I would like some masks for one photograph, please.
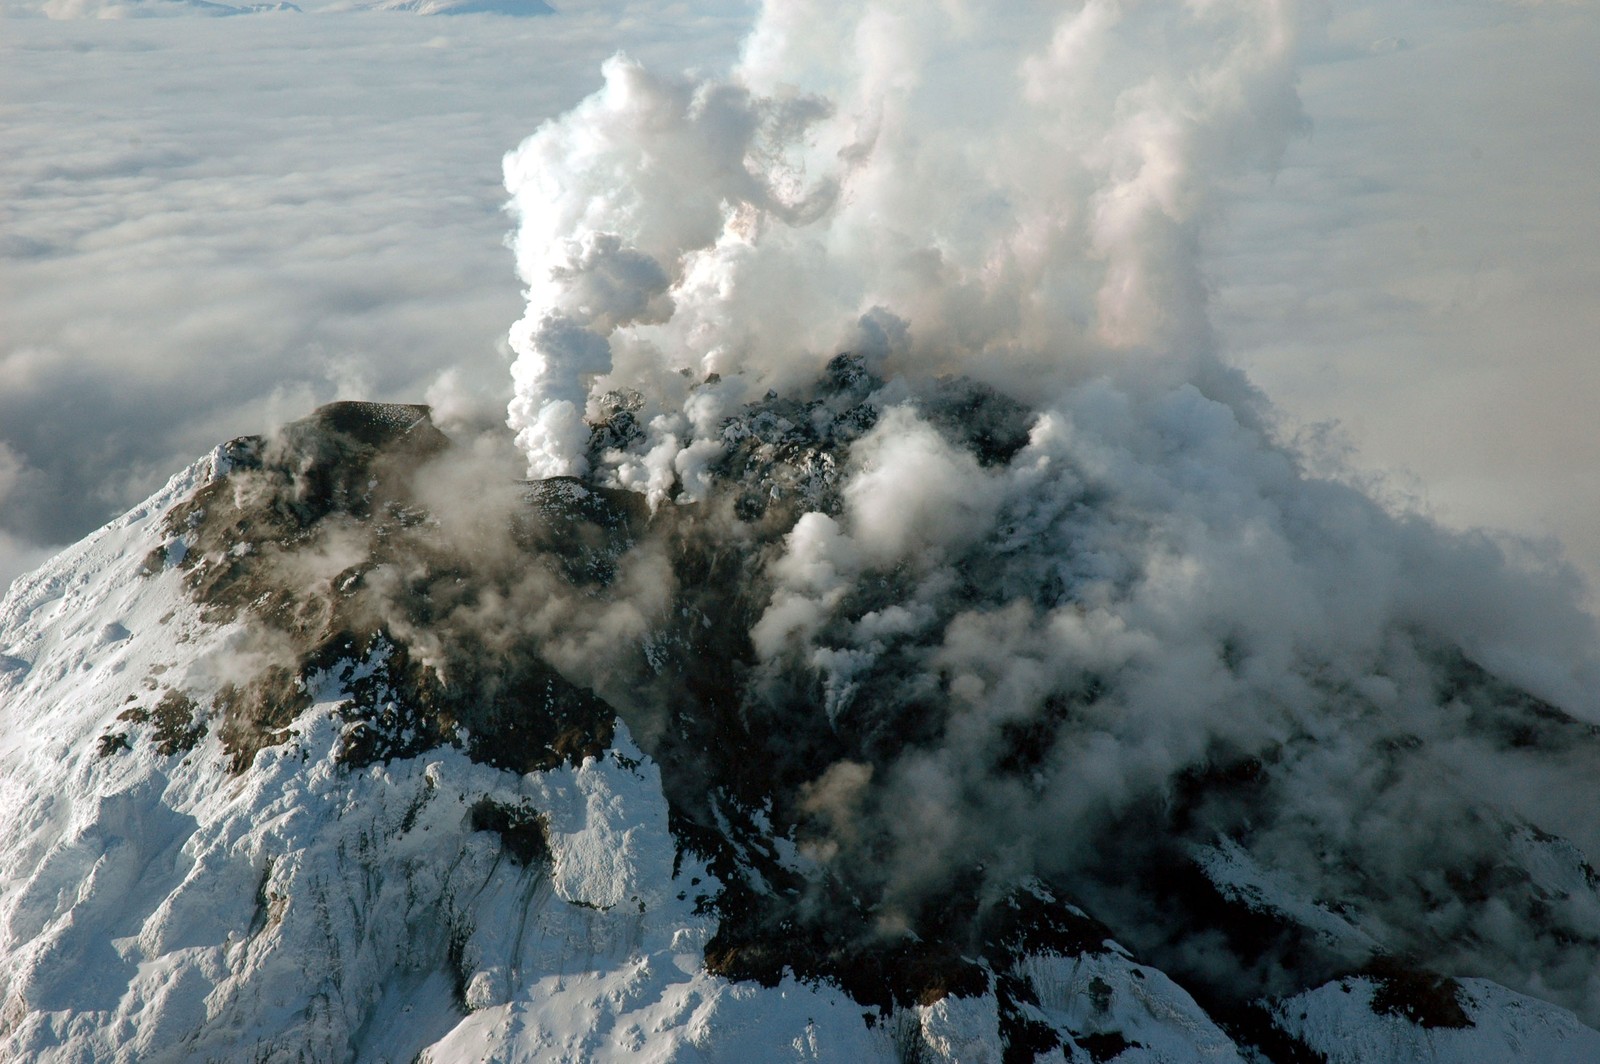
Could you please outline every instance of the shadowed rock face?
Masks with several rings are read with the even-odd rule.
[[[876,785],[910,754],[949,743],[959,708],[947,680],[907,683],[943,628],[888,639],[839,713],[821,711],[829,693],[807,663],[759,661],[750,633],[773,597],[773,564],[803,513],[838,514],[851,446],[877,423],[876,380],[857,359],[842,355],[809,391],[759,400],[728,420],[711,496],[650,511],[640,496],[569,477],[524,485],[487,546],[457,540],[418,487],[451,448],[421,406],[333,403],[269,439],[245,438],[225,448],[230,471],[168,515],[169,542],[146,566],[175,565],[213,621],[248,621],[261,647],[251,673],[224,687],[209,707],[166,708],[164,741],[189,744],[209,726],[241,772],[326,688],[347,691],[341,758],[354,768],[454,744],[476,760],[519,773],[579,762],[608,748],[618,716],[660,767],[678,846],[705,858],[722,888],[704,904],[721,918],[705,960],[719,974],[775,985],[784,974],[836,983],[862,1004],[884,1009],[994,991],[1010,1061],[1065,1046],[1039,1015],[1017,966],[1027,955],[1106,956],[1116,936],[1179,979],[1231,1032],[1281,1060],[1317,1059],[1254,1003],[1362,970],[1381,980],[1374,1007],[1423,1025],[1460,1026],[1452,981],[1429,973],[1430,941],[1422,931],[1397,945],[1332,943],[1291,912],[1234,887],[1196,854],[1217,841],[1270,830],[1279,814],[1302,735],[1256,749],[1216,749],[1097,826],[1095,858],[1002,880],[988,869],[1006,843],[1003,830],[909,892],[894,893],[880,860],[900,812]],[[1506,747],[1600,758],[1594,730],[1500,681],[1452,649],[1436,651],[1434,699],[1461,708],[1472,727]],[[1086,720],[1108,695],[1106,677],[1085,673],[1003,724],[990,739],[992,778],[1025,795],[1056,748],[1083,741]],[[1005,467],[1025,445],[1031,416],[1015,402],[967,381],[948,381],[922,399],[925,421],[984,467]],[[1486,866],[1464,854],[1428,884],[1458,905],[1504,904],[1542,935],[1581,950],[1589,932],[1512,865]],[[1004,609],[1016,600],[1014,576],[990,544],[977,544],[931,610]],[[810,795],[828,767],[856,765],[864,776],[860,821],[847,830],[820,817]],[[543,827],[536,811],[485,807],[472,813],[523,864],[543,859]],[[870,574],[837,607],[856,618],[897,605],[911,576],[895,567]],[[614,397],[593,429],[597,454],[638,434],[628,397]],[[1090,1059],[1112,1059],[1136,1043],[1101,1030],[1078,1041]],[[1403,772],[1416,747],[1389,735],[1371,753]],[[1507,820],[1473,828],[1503,841],[1520,828]],[[1060,587],[1032,589],[1034,599],[1071,596]],[[127,744],[109,735],[101,748],[110,757]],[[589,638],[581,655],[568,646],[576,632]],[[1197,962],[1196,941],[1216,955]]]

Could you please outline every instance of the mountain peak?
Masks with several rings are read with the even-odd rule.
[[[12,884],[3,896],[7,1051],[43,1061],[86,1053],[219,1060],[248,1043],[262,1059],[448,1059],[491,1051],[519,1059],[621,1060],[647,1046],[731,1060],[777,1059],[800,1043],[818,1060],[1346,1060],[1399,1024],[1411,1059],[1512,1060],[1518,1045],[1600,1054],[1600,1037],[1563,1009],[1481,978],[1515,981],[1526,953],[1574,971],[1593,960],[1599,880],[1576,848],[1509,805],[1463,790],[1462,749],[1526,772],[1600,760],[1596,731],[1485,669],[1443,635],[1400,622],[1365,657],[1309,644],[1285,661],[1259,633],[1167,633],[1137,605],[1161,554],[1144,552],[1156,514],[1044,413],[969,380],[885,381],[858,356],[840,356],[814,383],[729,407],[704,469],[677,469],[655,504],[622,486],[640,439],[627,395],[608,397],[590,415],[592,474],[518,483],[478,466],[415,405],[332,403],[266,437],[235,439],[148,502],[16,587],[0,609],[6,785],[21,789],[0,850]],[[1420,823],[1437,843],[1426,854],[1401,848]],[[1330,788],[1342,758],[1361,767]],[[1245,431],[1217,416],[1207,431]]]

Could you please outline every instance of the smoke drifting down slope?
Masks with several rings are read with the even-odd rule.
[[[1294,91],[1295,47],[1309,16],[1293,4],[1140,5],[1092,1],[1065,9],[967,2],[910,13],[897,5],[787,4],[767,7],[728,79],[675,79],[614,58],[602,91],[507,157],[529,311],[513,331],[517,396],[509,415],[533,477],[572,475],[645,494],[656,515],[694,505],[704,550],[740,552],[741,619],[736,714],[752,734],[781,736],[764,751],[808,859],[861,890],[878,931],[927,930],[925,906],[955,882],[991,900],[1031,875],[1061,884],[1163,961],[1218,984],[1279,992],[1368,955],[1373,941],[1442,969],[1491,976],[1599,1016],[1589,911],[1561,932],[1529,934],[1529,923],[1547,920],[1544,903],[1501,882],[1502,856],[1529,829],[1600,846],[1582,800],[1592,744],[1585,726],[1491,678],[1484,666],[1578,714],[1594,713],[1594,629],[1557,573],[1515,572],[1487,538],[1451,536],[1302,472],[1295,456],[1270,441],[1263,401],[1217,357],[1206,316],[1200,245],[1219,181],[1273,161],[1303,123]],[[1319,962],[1298,942],[1233,952],[1164,939],[1162,913],[1182,888],[1142,882],[1190,843],[1295,871],[1308,898],[1339,902],[1348,934]]]

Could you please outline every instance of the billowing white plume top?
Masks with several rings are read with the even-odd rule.
[[[925,5],[808,0],[767,6],[731,76],[699,80],[658,76],[620,55],[606,66],[604,88],[572,112],[542,127],[505,161],[520,227],[515,248],[530,304],[512,333],[516,395],[509,415],[534,477],[584,472],[586,397],[614,387],[646,396],[657,485],[674,462],[687,490],[711,448],[721,404],[811,375],[839,349],[889,357],[889,371],[915,376],[957,371],[1034,399],[1093,373],[1155,375],[1168,384],[1206,375],[1211,346],[1196,245],[1220,177],[1275,158],[1302,122],[1294,87],[1297,5],[1255,2],[1023,4],[986,0]],[[622,465],[622,482],[648,488],[650,469]],[[688,392],[711,372],[723,378],[717,389]]]

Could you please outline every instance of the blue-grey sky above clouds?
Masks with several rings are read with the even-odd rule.
[[[0,583],[130,504],[215,442],[292,418],[333,397],[423,398],[493,410],[511,394],[505,335],[524,307],[506,238],[501,158],[528,134],[600,85],[600,63],[619,48],[659,69],[727,66],[750,19],[748,3],[558,3],[554,15],[437,17],[304,2],[300,11],[212,19],[201,4],[0,1]],[[1591,581],[1600,576],[1600,434],[1592,427],[1600,386],[1600,125],[1600,14],[1593,5],[1426,1],[1343,7],[1305,48],[1298,85],[1310,129],[1290,145],[1277,172],[1238,179],[1205,241],[1204,263],[1223,352],[1275,400],[1285,437],[1299,436],[1398,506],[1424,507],[1446,523],[1560,540]]]

